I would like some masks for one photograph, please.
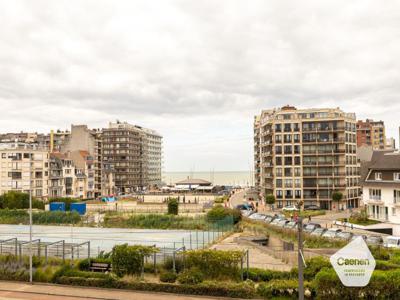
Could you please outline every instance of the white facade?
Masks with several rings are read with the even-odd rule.
[[[29,192],[30,186],[30,173],[31,171],[32,188],[33,196],[38,198],[47,197],[48,193],[49,160],[49,155],[47,149],[43,149],[34,145],[19,143],[9,143],[5,144],[0,144],[0,195],[12,191]]]

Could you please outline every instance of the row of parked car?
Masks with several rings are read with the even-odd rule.
[[[313,236],[321,236],[327,238],[344,240],[349,241],[353,240],[361,236],[365,240],[367,244],[374,245],[384,245],[384,242],[382,236],[372,235],[367,235],[355,234],[351,232],[344,231],[339,228],[322,228],[320,224],[310,222],[303,224],[303,231]],[[250,219],[264,222],[273,226],[289,229],[297,229],[297,222],[294,220],[289,220],[283,215],[267,215],[259,213],[249,210],[241,210],[242,216],[246,217]]]

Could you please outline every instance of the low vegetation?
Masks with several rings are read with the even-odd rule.
[[[80,215],[76,212],[47,211],[42,211],[36,212],[36,211],[32,213],[32,219],[34,224],[42,225],[51,224],[78,224],[81,220]],[[29,214],[27,210],[20,210],[12,209],[5,209],[0,210],[0,224],[29,224]]]
[[[346,221],[350,223],[365,226],[372,225],[381,223],[379,221],[373,220],[368,218],[368,214],[366,210],[367,209],[363,209],[359,212],[356,212],[352,214],[348,220],[342,219],[339,220],[342,221]]]
[[[29,207],[29,195],[30,194],[21,192],[15,191],[10,191],[2,195],[0,195],[0,209],[28,209]],[[33,198],[32,201],[32,208],[40,209],[44,209],[44,202]]]

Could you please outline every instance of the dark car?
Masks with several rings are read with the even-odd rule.
[[[321,208],[319,206],[315,205],[305,205],[304,208],[304,210],[320,210]]]
[[[313,232],[312,230],[311,235],[318,236],[322,236],[327,230],[327,229],[320,227],[322,228],[316,228]]]
[[[276,226],[281,227],[283,228],[286,224],[290,222],[289,220],[285,219],[281,219]]]
[[[296,228],[297,224],[297,222],[295,221],[291,221],[287,223],[284,225],[284,228],[292,229]]]
[[[310,233],[314,231],[315,229],[320,228],[321,228],[321,225],[316,223],[306,223],[308,224],[304,224],[304,232]]]
[[[348,241],[352,239],[353,233],[349,232],[345,232],[344,231],[337,233],[336,238],[343,240],[347,240]]]
[[[274,217],[269,215],[268,214],[264,220],[265,223],[271,223],[274,219]]]

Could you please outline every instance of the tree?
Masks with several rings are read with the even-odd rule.
[[[168,214],[174,215],[178,215],[179,205],[179,203],[177,199],[176,198],[172,198],[168,200]]]
[[[340,192],[334,192],[332,195],[332,200],[337,202],[337,208],[339,211],[339,203],[342,199],[343,198],[343,194]]]
[[[275,201],[275,196],[273,194],[269,194],[265,196],[265,202],[270,205],[272,211],[272,205],[275,203],[276,199]]]

